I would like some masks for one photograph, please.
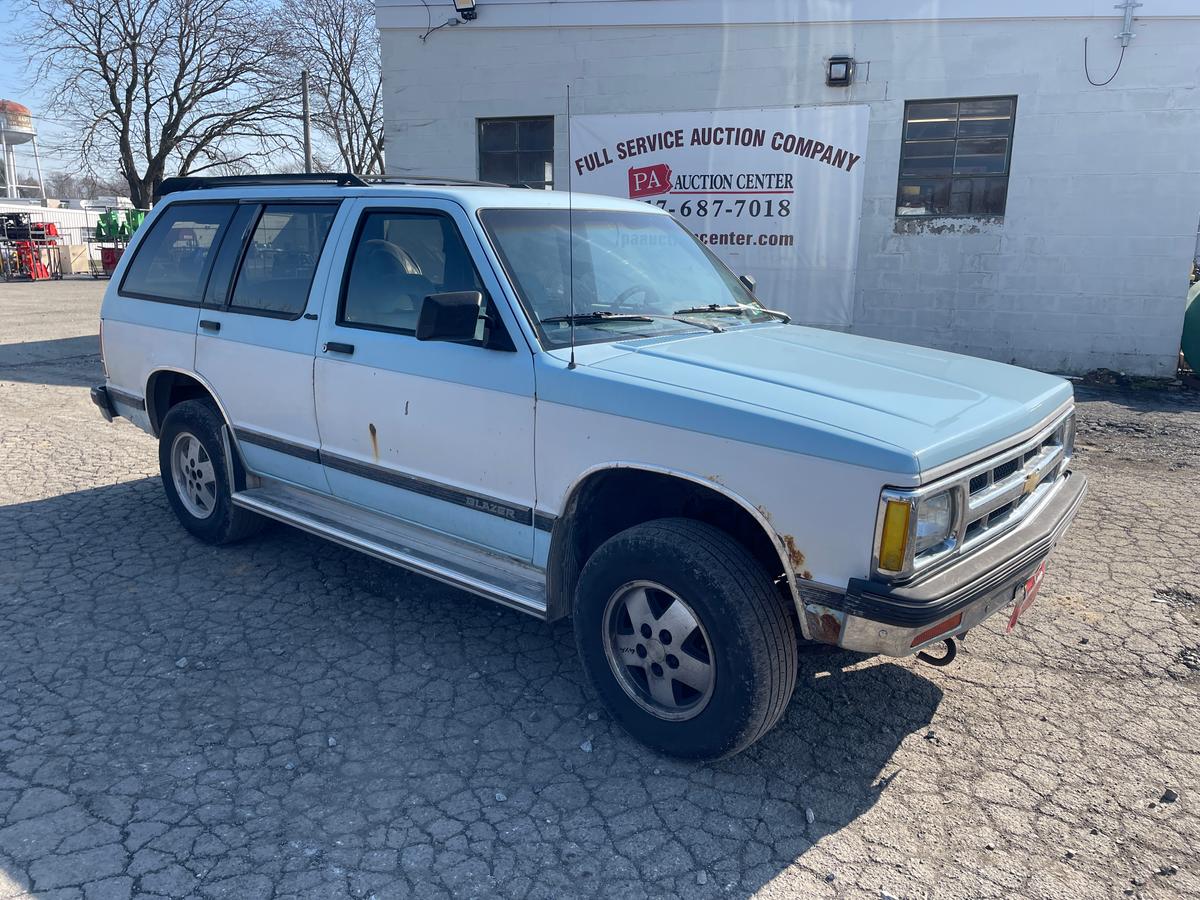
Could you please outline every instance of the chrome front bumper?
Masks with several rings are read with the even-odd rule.
[[[899,657],[907,656],[949,637],[960,634],[1001,610],[1011,607],[1015,593],[1048,557],[1073,520],[1088,490],[1085,476],[1068,470],[1039,509],[1006,535],[927,578],[901,586],[863,579],[852,579],[844,596],[819,609],[807,604],[805,611],[815,638],[854,651]]]

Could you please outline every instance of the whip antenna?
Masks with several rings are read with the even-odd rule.
[[[568,160],[567,181],[568,203],[568,248],[569,254],[568,275],[569,279],[568,286],[570,310],[569,324],[570,330],[570,354],[568,369],[576,368],[575,353],[575,309],[574,286],[574,245],[572,171],[574,164],[571,152],[571,106],[570,83],[566,87],[567,149]]]

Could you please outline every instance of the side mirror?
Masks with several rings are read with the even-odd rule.
[[[419,312],[415,336],[420,341],[430,340],[454,342],[469,342],[475,339],[481,313],[482,295],[478,290],[432,294],[424,298]]]
[[[739,280],[743,285],[751,294],[755,294],[757,282],[755,278],[752,275],[744,274],[739,276]]]

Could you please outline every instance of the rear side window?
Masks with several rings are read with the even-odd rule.
[[[364,215],[353,249],[343,296],[340,324],[414,333],[422,300],[428,295],[442,292],[475,291],[485,292],[468,250],[454,223],[448,216],[433,212],[379,211]]]
[[[212,253],[217,243],[217,237],[232,215],[236,204],[214,203],[177,203],[169,206],[155,221],[149,233],[142,239],[121,285],[121,292],[146,298],[186,304],[199,304]]]
[[[297,319],[305,309],[315,270],[337,209],[337,205],[293,204],[271,204],[264,206],[244,254],[230,303],[232,309]]]

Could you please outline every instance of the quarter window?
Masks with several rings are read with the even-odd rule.
[[[272,204],[264,206],[243,257],[230,304],[233,309],[283,317],[298,318],[305,309],[317,263],[336,212],[336,205],[292,204]]]
[[[362,220],[352,253],[345,285],[339,324],[414,333],[421,303],[429,294],[462,291],[485,291],[468,251],[452,219],[444,215],[415,211],[381,211],[367,213]],[[482,320],[478,337],[482,338]]]
[[[905,107],[896,216],[1001,216],[1005,211],[1016,101],[1016,96],[953,100],[909,101]]]
[[[554,117],[548,117],[478,120],[479,176],[482,180],[518,187],[541,189],[553,189]]]
[[[259,206],[252,204],[240,204],[226,227],[214,256],[203,306],[223,309],[228,299],[233,277],[236,272],[249,231],[255,225],[259,212]]]
[[[154,222],[150,231],[139,244],[121,286],[121,292],[175,303],[198,304],[202,295],[210,258],[218,233],[226,226],[235,208],[235,204],[219,203],[175,203],[167,207]]]

